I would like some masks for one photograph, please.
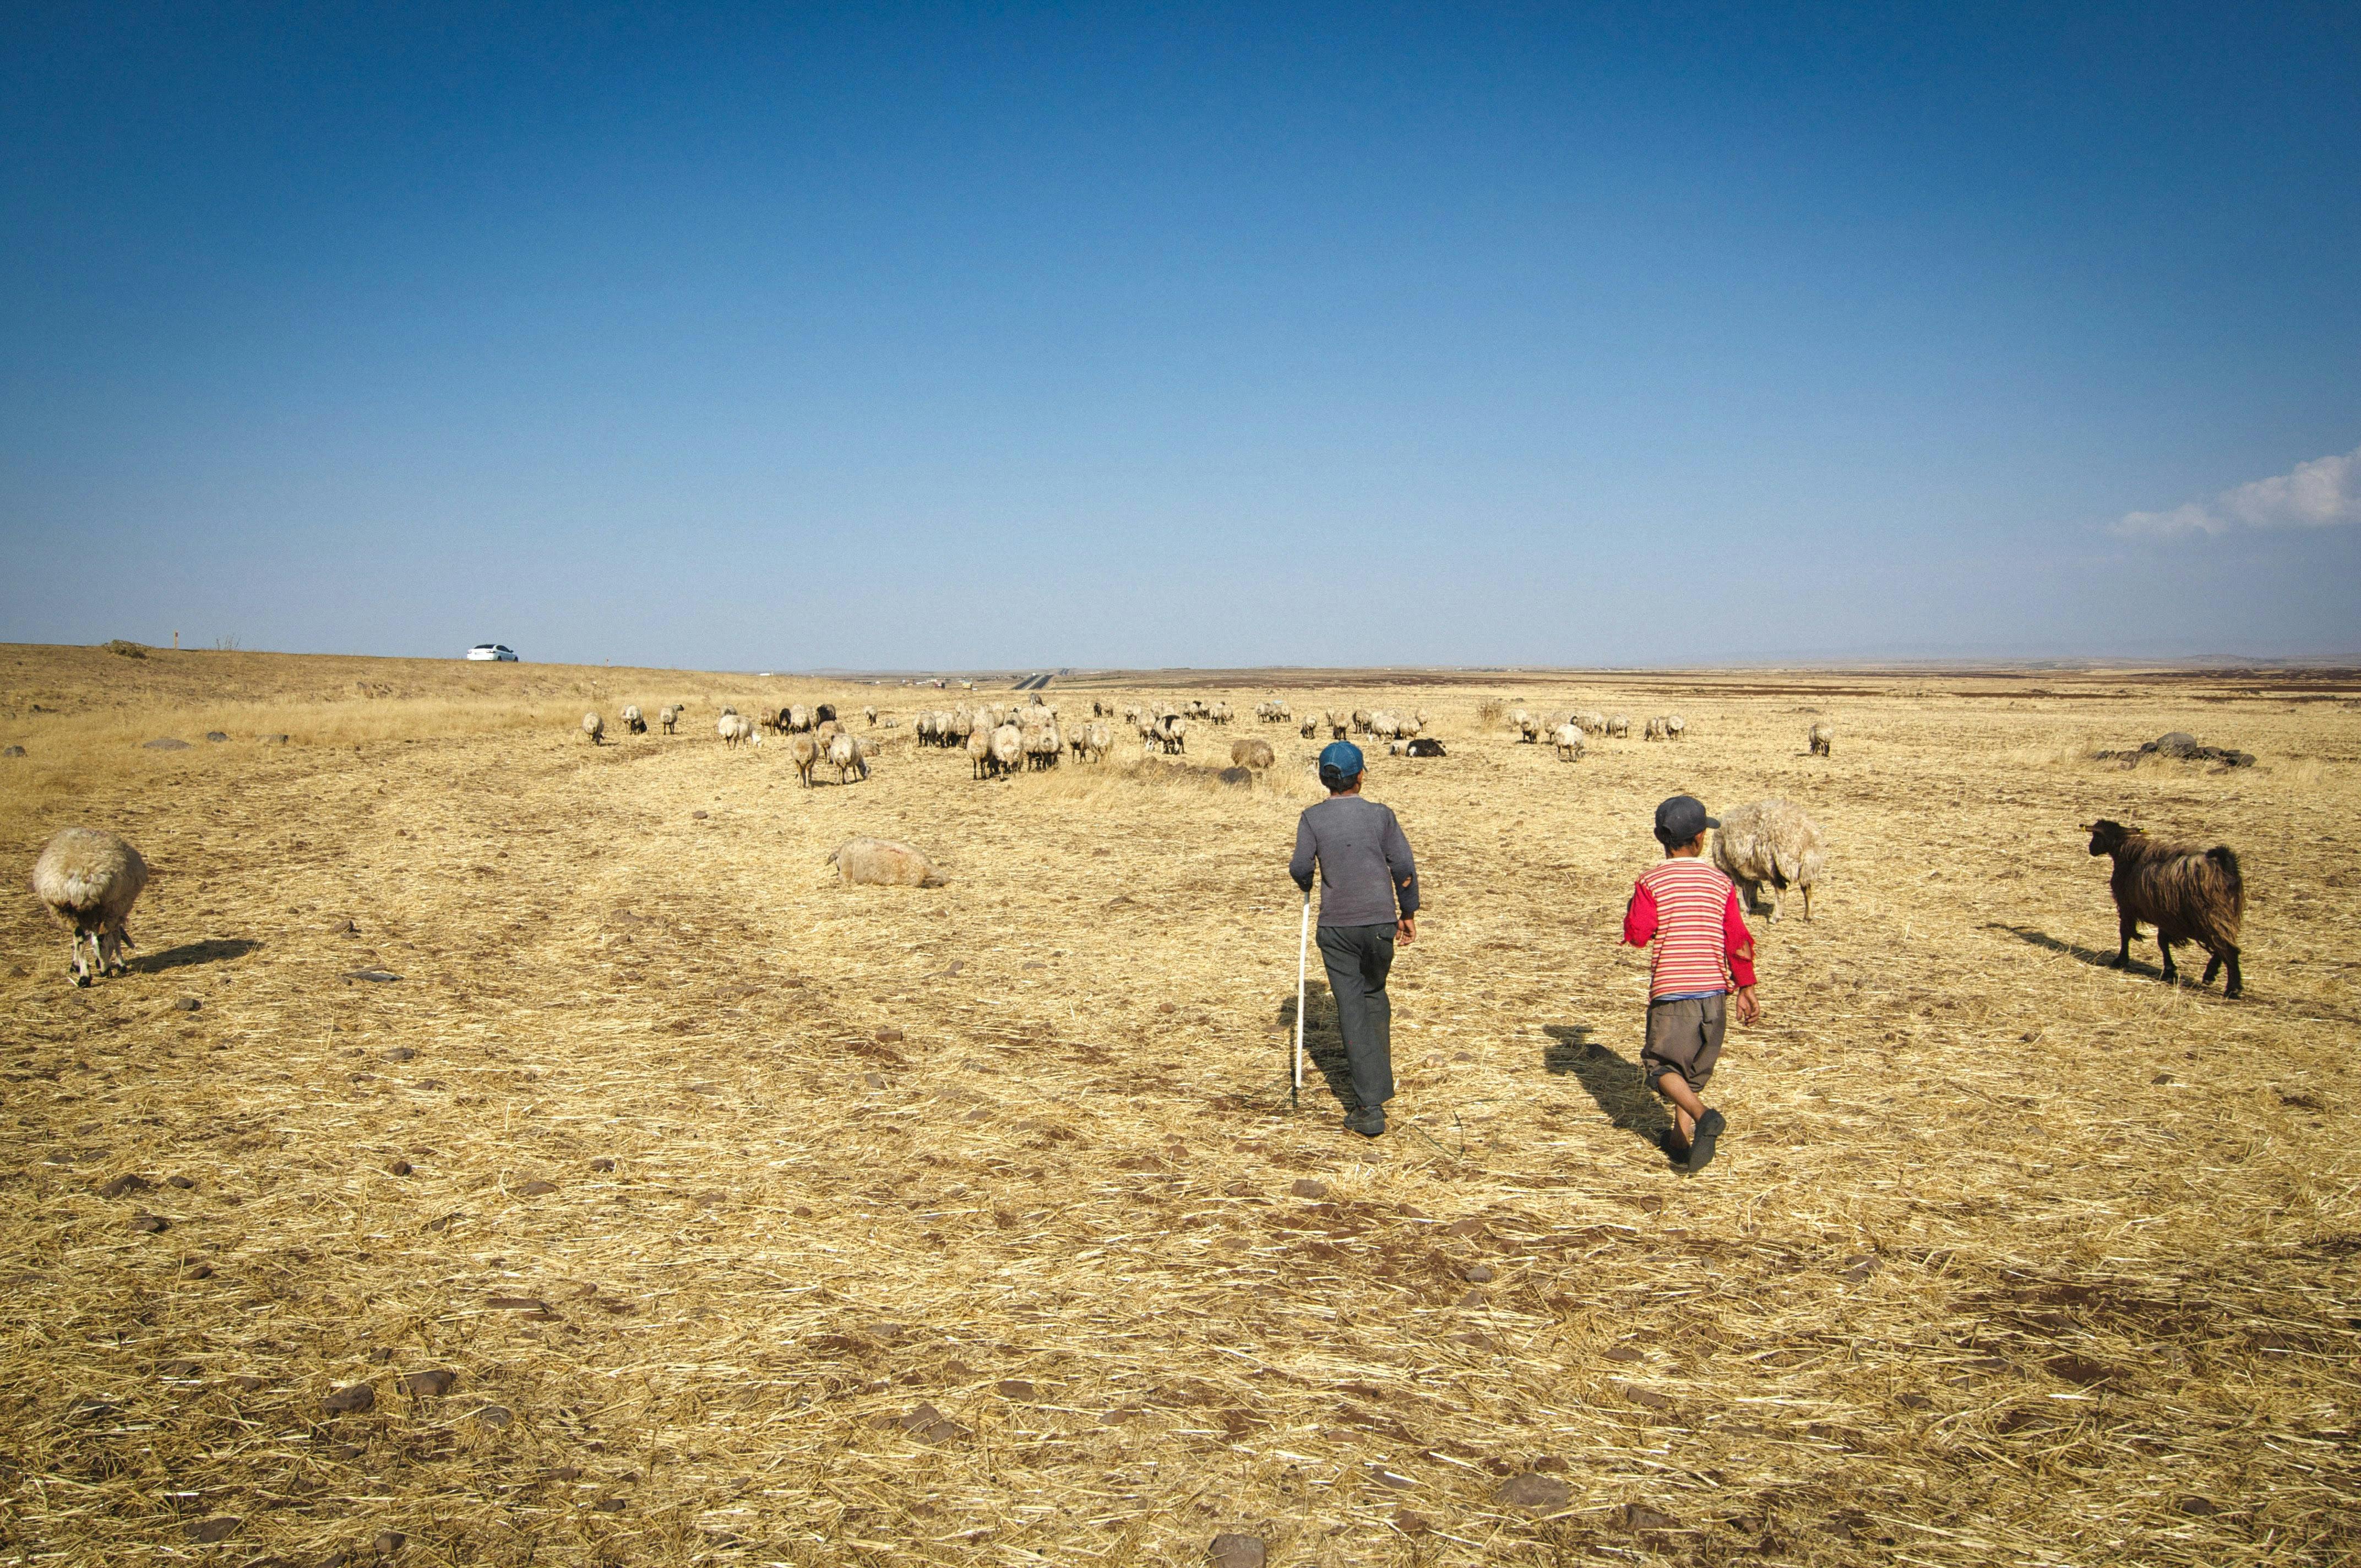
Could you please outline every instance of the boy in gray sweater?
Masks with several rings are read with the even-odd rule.
[[[1322,887],[1318,940],[1350,1067],[1355,1102],[1345,1118],[1347,1130],[1373,1139],[1385,1131],[1384,1102],[1395,1093],[1390,1061],[1390,1009],[1385,988],[1397,940],[1405,946],[1414,942],[1420,897],[1412,853],[1391,808],[1360,797],[1365,765],[1361,751],[1350,742],[1337,741],[1321,752],[1320,775],[1331,796],[1302,812],[1289,874],[1308,895],[1316,864]]]

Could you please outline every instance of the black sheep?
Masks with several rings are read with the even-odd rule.
[[[2201,850],[2193,846],[2155,841],[2137,829],[2103,818],[2091,826],[2090,855],[2109,855],[2114,863],[2109,883],[2119,915],[2119,951],[2111,967],[2129,968],[2129,948],[2143,920],[2156,927],[2163,979],[2171,982],[2179,978],[2171,951],[2174,942],[2193,942],[2206,948],[2210,958],[2200,984],[2210,984],[2225,964],[2228,971],[2224,997],[2235,999],[2243,994],[2238,940],[2245,902],[2238,856],[2225,845]]]

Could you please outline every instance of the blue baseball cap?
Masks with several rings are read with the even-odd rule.
[[[1349,741],[1339,740],[1332,743],[1322,751],[1319,758],[1319,773],[1323,784],[1334,789],[1363,772],[1365,765],[1363,754],[1357,746]]]

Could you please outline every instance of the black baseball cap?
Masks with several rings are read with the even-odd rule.
[[[1720,827],[1719,820],[1708,815],[1702,802],[1691,795],[1682,795],[1665,799],[1655,810],[1654,833],[1660,842],[1667,846],[1686,843],[1707,829]]]

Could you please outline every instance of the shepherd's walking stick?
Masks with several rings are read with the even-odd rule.
[[[1290,1097],[1290,1110],[1298,1108],[1302,1082],[1304,1016],[1311,894],[1307,889],[1304,893],[1299,943],[1299,971],[1298,1003],[1294,1033]]]

